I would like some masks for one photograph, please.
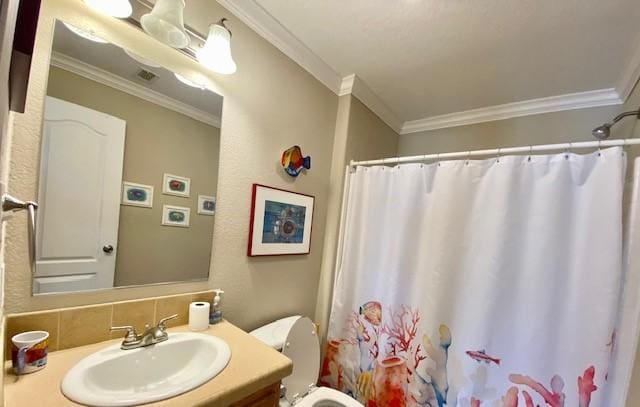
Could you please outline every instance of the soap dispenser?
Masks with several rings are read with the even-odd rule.
[[[224,294],[224,290],[217,289],[212,291],[216,292],[215,293],[211,308],[209,320],[210,324],[216,324],[222,320],[222,312],[220,308],[221,295]]]

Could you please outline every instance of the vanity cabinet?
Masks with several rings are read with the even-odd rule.
[[[198,335],[212,335],[226,342],[231,350],[231,358],[223,371],[212,379],[190,391],[144,406],[171,407],[183,406],[240,407],[277,407],[279,403],[280,381],[292,373],[293,368],[292,361],[279,352],[265,345],[250,335],[225,320],[198,333]],[[36,373],[21,376],[19,381],[12,373],[5,376],[4,385],[5,407],[33,407],[33,388],[38,389],[39,406],[56,407],[79,406],[65,397],[61,390],[61,383],[69,371],[81,360],[103,350],[107,347],[120,343],[122,339],[114,339],[109,341],[55,351],[48,354],[48,362],[46,368]],[[170,343],[173,336],[179,333],[190,333],[187,325],[167,329],[170,337],[166,343]],[[6,361],[5,368],[10,371],[12,361]]]
[[[264,388],[241,400],[231,405],[231,407],[277,407],[279,403],[280,391],[280,381]]]

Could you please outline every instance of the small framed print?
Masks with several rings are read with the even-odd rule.
[[[252,197],[252,208],[249,233],[248,256],[263,256],[301,254],[308,254],[310,250],[311,234],[314,205],[314,197],[312,196],[274,188],[254,183]]]
[[[186,207],[182,207],[169,205],[163,205],[162,220],[162,225],[166,226],[185,227],[190,227],[190,208]]]
[[[209,215],[211,216],[215,214],[216,202],[216,198],[212,196],[198,195],[198,214],[205,215]]]
[[[190,178],[180,176],[166,173],[163,176],[163,194],[184,197],[190,197]]]
[[[122,195],[122,205],[138,206],[141,207],[152,208],[153,204],[153,197],[154,187],[150,185],[139,184],[125,181],[123,182]]]

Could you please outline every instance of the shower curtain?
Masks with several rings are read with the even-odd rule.
[[[427,165],[412,164],[395,167],[358,167],[350,177],[341,254],[338,260],[326,352],[319,383],[346,392],[368,406],[514,406],[588,407],[607,406],[604,400],[614,346],[623,275],[623,194],[626,159],[621,148],[612,148],[584,155],[568,154],[498,157],[486,160],[449,161]]]

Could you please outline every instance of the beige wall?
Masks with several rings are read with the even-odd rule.
[[[351,95],[340,96],[336,124],[335,141],[333,147],[333,160],[331,170],[331,185],[329,195],[329,203],[326,232],[324,238],[324,249],[315,315],[315,319],[320,325],[321,336],[325,336],[330,312],[339,229],[339,222],[344,184],[345,166],[352,160],[363,160],[393,156],[397,156],[398,146],[398,134],[383,122],[359,100]]]
[[[10,56],[12,51],[13,35],[18,4],[17,0],[0,1],[0,83],[4,84],[0,88],[0,195],[4,194],[8,179],[8,175],[10,135],[8,131],[10,118],[9,111],[9,97],[7,84],[9,75]],[[4,286],[5,276],[3,271],[0,267],[0,343],[4,343],[6,334],[5,330],[4,301]],[[5,238],[5,226],[4,221],[0,220],[0,265],[4,264]],[[4,405],[3,389],[0,389],[0,406]],[[0,360],[4,360],[4,346],[0,350]],[[0,381],[3,381],[4,375],[4,368],[0,373]],[[3,212],[0,208],[0,218]]]
[[[123,169],[123,181],[155,186],[153,208],[145,208],[121,205],[116,263],[115,286],[120,286],[202,279],[208,278],[212,244],[214,217],[197,214],[198,195],[216,195],[220,133],[219,129],[163,107],[55,67],[51,67],[46,94],[124,119],[127,123]],[[191,178],[190,198],[162,195],[162,181],[164,172]],[[189,228],[161,226],[162,208],[164,204],[189,207],[191,211]]]
[[[208,282],[119,289],[97,292],[31,297],[24,220],[13,222],[8,230],[7,271],[8,280],[6,291],[7,309],[12,312],[105,302],[201,290],[210,287],[222,287],[226,292],[222,303],[225,316],[240,327],[248,329],[277,318],[295,313],[313,315],[321,262],[329,186],[331,158],[338,97],[300,67],[216,3],[208,0],[190,0],[184,18],[198,31],[205,32],[209,23],[223,17],[229,18],[228,25],[233,32],[233,53],[238,66],[237,74],[227,76],[204,73],[197,63],[162,45],[122,21],[100,15],[86,8],[81,0],[49,0],[43,3],[26,110],[25,114],[15,116],[9,188],[19,196],[35,198],[43,102],[46,86],[54,16],[62,17],[78,27],[92,27],[98,34],[147,58],[164,62],[166,67],[189,78],[203,81],[224,97],[221,134],[219,175],[211,274]],[[246,256],[251,190],[254,181],[316,196],[311,251],[310,255],[252,259]],[[294,144],[300,145],[304,153],[312,156],[313,169],[295,179],[285,174],[278,163],[282,151]]]
[[[610,120],[621,111],[636,110],[640,105],[640,86],[637,86],[631,96],[623,106],[617,106],[569,111],[510,119],[506,120],[405,135],[401,135],[399,145],[400,155],[413,155],[504,147],[594,140],[590,133],[593,128]],[[640,138],[640,121],[632,118],[627,118],[612,129],[612,138]],[[636,361],[626,407],[640,407],[640,347],[636,356]],[[639,155],[640,147],[626,147],[629,158],[627,187],[630,187],[630,175],[633,159]]]

